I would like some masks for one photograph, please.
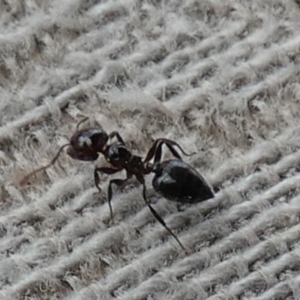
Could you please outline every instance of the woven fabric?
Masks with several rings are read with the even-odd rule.
[[[300,211],[299,181],[300,151],[300,87],[299,80],[300,68],[299,3],[291,0],[242,1],[234,0],[107,1],[83,0],[9,0],[0,2],[0,276],[0,299],[91,299],[150,300],[243,299],[260,300],[283,299],[300,299],[299,243],[300,235],[299,215]],[[134,179],[123,189],[114,189],[112,204],[115,222],[110,222],[110,212],[107,202],[108,181],[113,178],[125,178],[125,172],[101,176],[102,193],[97,193],[93,178],[94,165],[109,166],[102,154],[96,162],[75,161],[64,151],[54,165],[30,178],[26,185],[20,185],[20,180],[31,171],[50,162],[62,145],[67,143],[76,129],[76,124],[85,117],[90,117],[80,128],[101,127],[108,133],[118,131],[134,154],[144,157],[155,139],[162,137],[174,140],[193,156],[183,156],[184,161],[199,171],[215,191],[215,198],[196,204],[177,204],[160,197],[152,187],[152,175],[146,175],[148,197],[157,211],[189,251],[186,255],[173,237],[156,221],[142,200],[142,188]],[[171,158],[170,153],[165,149],[163,159]]]

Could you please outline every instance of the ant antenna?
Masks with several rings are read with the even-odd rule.
[[[21,186],[25,184],[28,180],[30,177],[39,172],[45,170],[54,164],[58,158],[62,151],[65,147],[70,145],[69,143],[62,146],[61,147],[58,151],[54,158],[52,159],[50,163],[45,166],[43,166],[33,171],[28,174],[19,182]]]

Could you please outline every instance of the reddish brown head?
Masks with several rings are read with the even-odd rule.
[[[68,155],[74,159],[78,160],[87,161],[93,161],[97,159],[99,155],[99,153],[103,153],[105,149],[108,140],[108,136],[106,132],[98,128],[90,128],[81,130],[75,132],[70,141],[70,145],[67,150]]]

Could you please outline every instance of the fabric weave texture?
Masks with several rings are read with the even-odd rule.
[[[178,0],[163,1],[111,0],[104,1],[90,0],[0,0],[0,299],[129,300],[218,300],[249,299],[253,300],[300,299],[300,227],[299,223],[300,205],[299,183],[300,179],[300,82],[300,10],[298,1]],[[107,187],[111,178],[125,178],[125,172],[101,177],[102,193],[97,193],[93,179],[94,166],[109,166],[102,155],[95,163],[72,160],[65,151],[53,166],[31,178],[25,187],[18,184],[23,176],[50,161],[76,130],[76,124],[85,117],[90,117],[80,128],[101,127],[108,133],[118,131],[134,154],[144,157],[155,139],[162,137],[174,140],[188,152],[197,154],[182,159],[204,176],[215,192],[215,198],[196,204],[177,204],[161,197],[153,190],[151,174],[146,176],[148,197],[155,208],[191,253],[186,255],[173,238],[155,219],[142,200],[142,188],[134,179],[124,189],[114,189],[112,204],[115,218],[112,224],[107,199]],[[165,148],[163,158],[172,157]]]

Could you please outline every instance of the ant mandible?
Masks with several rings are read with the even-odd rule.
[[[155,173],[152,184],[155,190],[168,200],[186,203],[192,203],[204,201],[214,196],[213,192],[202,176],[194,169],[182,161],[181,157],[174,147],[178,147],[183,154],[187,156],[194,155],[185,152],[177,142],[168,139],[160,138],[155,141],[143,161],[142,157],[132,154],[130,150],[126,147],[125,143],[119,133],[115,131],[108,134],[100,128],[90,128],[78,130],[80,124],[89,118],[86,118],[77,124],[77,130],[71,138],[69,143],[62,146],[49,164],[33,171],[24,177],[19,183],[23,184],[27,182],[28,178],[37,173],[48,168],[55,163],[63,149],[68,146],[67,154],[74,159],[85,161],[93,161],[97,160],[99,153],[103,154],[106,160],[110,163],[111,167],[95,167],[94,172],[94,181],[97,188],[101,193],[99,173],[112,174],[125,170],[127,175],[125,179],[113,179],[109,181],[108,190],[108,202],[110,211],[111,219],[113,219],[113,212],[111,204],[113,184],[120,187],[126,185],[129,179],[135,176],[138,181],[143,185],[143,199],[156,219],[163,225],[175,239],[184,251],[188,252],[178,238],[166,224],[147,199],[146,192],[146,188],[144,176],[152,172]],[[161,163],[162,147],[165,144],[176,159],[165,161]],[[118,141],[108,144],[108,141],[116,137]],[[149,163],[154,157],[154,163]]]

